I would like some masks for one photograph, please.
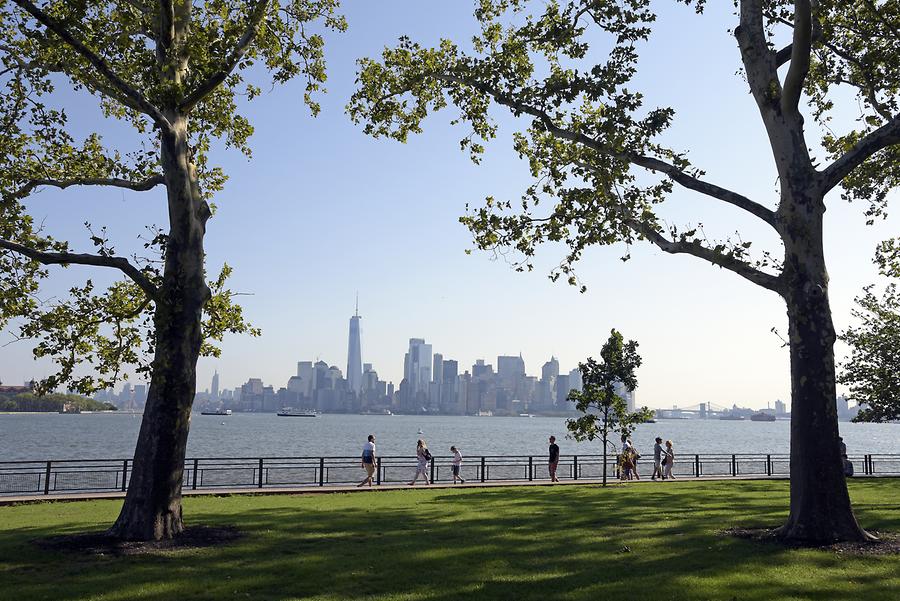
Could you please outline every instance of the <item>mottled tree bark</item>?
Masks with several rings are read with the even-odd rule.
[[[191,164],[187,140],[187,119],[174,113],[169,116],[173,131],[161,134],[161,156],[168,192],[170,231],[165,250],[165,265],[154,320],[156,336],[150,388],[134,456],[131,479],[120,515],[110,531],[110,535],[129,540],[158,540],[175,536],[183,530],[181,495],[185,454],[196,384],[196,367],[202,341],[202,310],[211,293],[205,281],[203,241],[209,209],[198,193],[194,169]]]
[[[782,225],[786,259],[783,276],[785,287],[783,294],[788,308],[792,399],[790,469],[790,514],[787,522],[780,530],[781,537],[791,541],[821,543],[840,541],[864,541],[872,538],[859,525],[853,513],[844,475],[840,451],[836,402],[834,344],[836,337],[830,306],[822,236],[823,198],[816,194],[816,181],[806,182],[793,182],[797,189],[794,195],[783,201]]]

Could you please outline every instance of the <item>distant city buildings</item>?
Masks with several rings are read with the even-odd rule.
[[[433,346],[423,338],[410,338],[404,358],[402,379],[398,387],[380,378],[372,363],[362,363],[361,322],[357,303],[354,315],[350,317],[346,372],[321,360],[296,362],[296,372],[279,388],[266,384],[259,378],[251,378],[234,390],[221,388],[218,370],[214,372],[209,389],[196,394],[195,403],[200,409],[211,408],[247,412],[273,412],[286,408],[342,413],[390,413],[465,415],[565,414],[574,410],[574,404],[568,398],[572,390],[582,390],[582,375],[578,367],[562,373],[557,357],[553,356],[541,365],[540,377],[528,375],[523,355],[499,355],[494,364],[478,358],[468,369],[462,369],[458,361],[433,350]],[[705,402],[686,407],[656,410],[658,418],[716,418],[724,416],[749,418],[756,410],[734,405],[729,408]],[[120,393],[109,388],[94,395],[97,400],[115,403],[120,409],[141,411],[147,400],[148,387],[145,383],[134,384],[124,381]],[[847,397],[843,395],[836,399],[837,416],[844,421],[852,419],[858,413],[858,406],[851,406]],[[625,400],[629,412],[636,409],[635,393],[618,384],[615,392]],[[761,410],[782,418],[790,417],[788,404],[779,399],[774,401],[774,409]]]

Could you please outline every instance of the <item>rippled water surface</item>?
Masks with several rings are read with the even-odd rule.
[[[315,418],[278,417],[273,414],[236,414],[225,417],[194,414],[188,446],[189,457],[357,456],[368,434],[376,435],[379,453],[383,455],[413,455],[417,438],[425,438],[433,451],[443,455],[452,443],[468,455],[541,455],[546,452],[548,435],[557,435],[563,454],[600,453],[599,443],[579,443],[565,439],[565,419],[555,418],[322,415]],[[125,414],[0,414],[0,461],[24,460],[104,458],[126,458],[132,456],[141,420],[141,415]],[[640,425],[632,439],[640,450],[650,451],[656,435],[672,440],[680,453],[787,453],[789,449],[789,421],[764,422],[704,420],[661,420],[657,423]],[[840,429],[850,453],[900,453],[900,424],[858,424],[841,422]]]

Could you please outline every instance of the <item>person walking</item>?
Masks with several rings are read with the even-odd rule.
[[[361,460],[361,467],[365,469],[367,476],[364,480],[357,485],[357,487],[361,487],[367,484],[371,487],[373,483],[373,478],[376,467],[376,455],[375,436],[370,434],[363,448]]]
[[[560,482],[556,475],[559,461],[560,450],[558,444],[557,446],[555,436],[549,436],[549,463],[548,465],[551,482]]]
[[[631,453],[632,463],[632,472],[634,480],[641,480],[638,471],[638,460],[641,456],[637,450],[634,446],[630,438],[622,437],[626,439],[623,442],[623,449],[627,449]]]
[[[662,460],[665,468],[664,471],[663,479],[675,479],[675,478],[672,472],[675,459],[675,455],[672,441],[668,439],[665,443],[666,446],[665,451],[665,458]]]
[[[655,481],[658,477],[661,479],[663,478],[662,465],[662,453],[663,455],[662,440],[661,436],[655,439],[654,452],[654,468],[651,480]]]
[[[428,473],[428,466],[432,458],[426,443],[423,439],[418,439],[416,453],[417,461],[417,465],[414,479],[408,485],[413,486],[418,481],[420,474],[423,478],[426,485],[430,484]]]
[[[634,462],[634,453],[632,449],[627,449],[623,452],[622,469],[622,480],[633,480]]]
[[[465,483],[465,480],[459,475],[462,459],[461,453],[456,446],[451,446],[450,450],[452,454],[451,464],[451,468],[453,476],[453,482],[455,485],[458,479],[460,483]]]

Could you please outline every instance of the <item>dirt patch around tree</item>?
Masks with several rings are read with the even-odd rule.
[[[894,533],[871,531],[869,532],[879,540],[868,542],[842,542],[822,544],[805,544],[781,539],[776,529],[731,528],[721,531],[722,535],[760,542],[760,543],[776,545],[785,548],[812,548],[842,555],[868,556],[900,554],[900,536]]]
[[[100,556],[106,555],[121,556],[165,553],[172,551],[208,548],[228,544],[242,537],[241,531],[234,527],[217,527],[195,526],[187,528],[179,535],[173,539],[157,541],[125,541],[109,536],[104,532],[59,536],[37,539],[31,541],[42,549],[53,551]]]

